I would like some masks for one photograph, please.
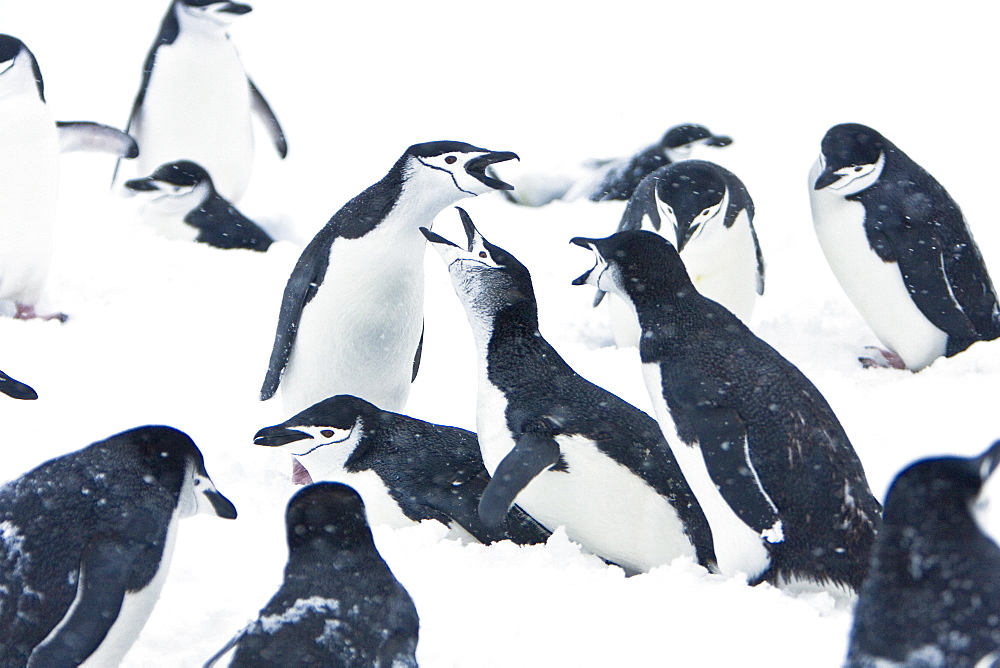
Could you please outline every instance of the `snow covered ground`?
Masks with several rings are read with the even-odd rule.
[[[751,328],[801,368],[829,399],[863,460],[872,489],[881,499],[895,472],[917,457],[942,453],[977,454],[1000,435],[994,423],[1000,347],[983,343],[918,373],[862,369],[854,359],[863,346],[877,342],[831,277],[811,228],[805,177],[825,130],[838,122],[859,121],[880,130],[943,183],[961,204],[993,275],[1000,276],[1000,243],[991,157],[1000,151],[995,125],[996,3],[877,3],[861,8],[827,3],[539,3],[516,0],[482,9],[460,2],[296,3],[262,0],[231,31],[247,68],[286,128],[291,153],[283,163],[261,142],[256,174],[241,210],[284,237],[266,255],[159,239],[134,223],[135,202],[108,193],[112,160],[79,153],[64,157],[59,240],[45,305],[71,314],[68,323],[0,321],[0,368],[38,390],[38,402],[0,401],[4,432],[0,480],[10,479],[46,460],[133,426],[162,422],[188,431],[204,452],[209,473],[241,513],[233,523],[204,516],[185,521],[161,600],[125,666],[198,666],[255,615],[277,587],[285,559],[283,511],[292,489],[287,458],[252,444],[256,429],[285,419],[279,401],[258,402],[282,289],[302,245],[346,200],[382,176],[409,143],[448,138],[520,153],[524,171],[624,154],[655,140],[672,124],[695,121],[736,139],[731,148],[701,152],[741,176],[758,206],[756,223],[768,268],[766,289]],[[420,663],[430,667],[668,665],[839,666],[851,620],[849,606],[825,594],[797,595],[713,576],[683,561],[628,579],[557,534],[544,547],[462,545],[432,522],[406,530],[375,529],[379,548],[415,600],[421,618]],[[567,243],[572,235],[603,236],[616,228],[621,204],[559,203],[540,209],[516,208],[492,194],[463,203],[487,238],[515,254],[534,274],[542,332],[581,374],[649,411],[635,350],[614,350],[603,312],[590,309],[592,291],[569,283],[592,263],[590,254]],[[24,40],[39,59],[55,118],[125,125],[144,57],[167,2],[29,3],[0,0],[0,29]],[[424,419],[473,428],[475,383],[471,334],[439,258],[429,252],[425,357],[406,412]],[[456,213],[440,215],[434,229],[452,240],[462,238]]]

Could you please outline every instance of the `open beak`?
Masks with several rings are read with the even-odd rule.
[[[497,163],[519,158],[514,152],[489,152],[484,155],[474,158],[465,165],[466,172],[487,186],[497,190],[505,190],[509,191],[514,190],[513,186],[495,177],[491,170],[491,176],[486,173],[489,166]]]
[[[285,427],[281,425],[266,427],[257,432],[254,438],[254,443],[261,446],[276,447],[281,446],[298,441],[312,438],[312,436],[305,432]]]
[[[590,250],[597,256],[594,267],[572,281],[572,285],[584,285],[589,283],[591,276],[600,264],[599,259],[600,255],[597,249],[596,244],[599,240],[588,238],[580,237],[576,237],[570,240],[570,243]]]

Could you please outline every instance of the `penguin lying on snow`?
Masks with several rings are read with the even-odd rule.
[[[254,145],[251,119],[253,114],[264,124],[280,157],[287,156],[287,144],[282,130],[269,105],[245,72],[226,29],[236,18],[251,11],[250,5],[222,0],[173,0],[144,63],[141,85],[134,102],[127,128],[136,138],[141,149],[137,167],[141,174],[149,174],[160,165],[180,160],[191,160],[203,166],[212,176],[218,192],[230,202],[238,203],[247,188],[253,163]]]
[[[126,158],[134,158],[139,153],[135,141],[125,133],[110,127],[88,122],[54,122],[46,105],[42,76],[34,55],[19,39],[8,35],[0,35],[0,143],[4,151],[4,159],[0,162],[0,301],[14,302],[17,318],[38,318],[35,310],[48,275],[53,249],[58,187],[60,152],[88,150],[109,152]],[[42,317],[66,320],[66,315],[59,313]]]
[[[857,601],[846,666],[852,668],[871,666],[936,666],[953,668],[995,666],[1000,659],[1000,551],[994,539],[984,534],[973,513],[984,485],[1000,464],[1000,440],[977,458],[948,457],[927,459],[911,464],[896,477],[887,495],[882,528],[876,541],[872,564]]]
[[[678,249],[693,283],[700,293],[726,307],[745,323],[749,323],[757,295],[764,294],[764,261],[753,224],[754,204],[744,185],[734,174],[715,164],[700,160],[686,160],[659,168],[642,181],[629,202],[619,224],[618,231],[644,229],[657,232]],[[612,297],[610,306],[612,328],[617,346],[638,346],[639,331],[633,310],[617,297]],[[598,304],[605,293],[599,290],[594,304]]]
[[[841,124],[829,129],[822,142],[821,153],[810,174],[810,196],[815,230],[824,253],[839,283],[881,342],[890,349],[881,352],[887,365],[918,371],[942,356],[954,356],[975,342],[1000,338],[1000,304],[982,258],[958,205],[932,176],[876,131],[860,124]],[[881,362],[876,358],[861,358],[866,367]]]
[[[250,624],[204,665],[208,668],[234,650],[229,666],[253,668],[296,666],[322,666],[415,668],[419,626],[418,614],[409,594],[393,575],[374,544],[361,497],[350,487],[337,483],[323,482],[308,486],[294,495],[287,506],[286,521],[289,555],[281,587],[260,612],[258,619]]]
[[[28,400],[34,400],[38,398],[36,391],[28,385],[17,380],[11,377],[2,371],[0,371],[0,392],[15,399]]]
[[[580,167],[575,174],[550,174],[528,176],[519,182],[515,181],[517,193],[506,193],[508,199],[515,203],[530,206],[542,206],[558,199],[572,201],[585,198],[591,201],[629,200],[642,180],[658,168],[687,159],[696,145],[719,147],[728,146],[733,140],[727,136],[713,135],[705,126],[694,124],[684,124],[671,127],[657,143],[647,147],[631,157],[596,161]]]
[[[225,249],[243,248],[265,252],[274,240],[268,234],[219,195],[208,172],[198,164],[185,160],[162,165],[149,176],[127,181],[124,185],[133,192],[152,194],[152,199],[144,212],[160,233],[172,238],[190,239]]]
[[[467,312],[478,351],[479,377],[477,428],[483,459],[492,478],[484,491],[478,510],[486,524],[498,525],[515,501],[550,531],[564,525],[569,536],[594,553],[635,574],[685,555],[708,567],[715,567],[712,535],[704,514],[662,437],[655,421],[623,400],[577,375],[539,333],[536,303],[529,271],[511,254],[483,239],[466,213],[459,209],[468,240],[466,250],[424,228],[424,234],[446,262],[456,291]]]
[[[596,266],[574,281],[614,293],[634,307],[641,326],[640,352],[645,380],[663,433],[711,524],[720,570],[728,574],[743,572],[754,582],[765,580],[778,584],[800,581],[858,589],[867,567],[882,508],[870,492],[862,465],[837,418],[820,393],[798,369],[750,331],[736,316],[695,290],[676,250],[660,236],[646,231],[624,231],[603,239],[573,238],[572,243],[595,251]]]
[[[0,666],[76,666],[86,660],[93,665],[118,665],[148,619],[165,579],[175,543],[177,519],[208,511],[226,519],[236,518],[236,508],[216,490],[205,469],[202,454],[186,434],[166,426],[146,426],[123,432],[78,451],[46,462],[0,488],[0,630]]]
[[[512,187],[485,174],[489,165],[518,157],[511,152],[495,152],[452,140],[411,145],[382,179],[344,205],[306,246],[293,270],[284,291],[272,353],[261,393],[262,401],[274,395],[280,383],[286,412],[297,412],[325,398],[339,394],[358,395],[385,410],[402,411],[418,369],[423,333],[423,260],[425,241],[417,229],[430,226],[441,209],[463,198]]]
[[[480,519],[477,512],[479,500],[490,479],[483,464],[476,434],[459,428],[433,424],[402,415],[382,410],[362,399],[348,395],[340,395],[323,400],[279,425],[261,429],[255,436],[255,444],[282,448],[290,452],[308,472],[309,480],[331,480],[351,485],[364,497],[370,523],[403,526],[431,518],[450,526],[454,521],[484,544],[508,538],[518,544],[544,543],[549,533],[516,506],[500,528],[487,527]]]

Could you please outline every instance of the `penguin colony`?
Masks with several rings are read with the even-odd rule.
[[[764,256],[754,228],[755,203],[737,175],[709,161],[688,159],[695,145],[723,148],[733,140],[686,123],[631,157],[604,163],[588,178],[551,198],[628,201],[606,238],[574,238],[571,242],[594,253],[596,265],[573,282],[613,295],[618,313],[612,323],[618,346],[636,345],[655,419],[578,375],[542,336],[531,275],[513,253],[489,242],[464,210],[457,211],[467,237],[463,246],[431,230],[435,217],[458,200],[497,191],[524,205],[493,168],[518,156],[450,139],[412,144],[380,179],[341,207],[302,252],[285,285],[259,398],[268,400],[281,390],[286,422],[259,429],[253,443],[290,452],[299,489],[289,500],[285,516],[288,556],[281,585],[270,602],[205,665],[415,666],[419,632],[418,608],[376,549],[369,524],[400,526],[433,519],[469,541],[538,544],[561,528],[584,549],[634,575],[683,557],[715,574],[783,587],[810,586],[857,598],[846,665],[981,666],[1000,662],[1000,549],[974,517],[980,493],[1000,463],[1000,441],[977,458],[944,457],[917,462],[898,474],[882,507],[869,488],[862,463],[829,403],[796,367],[752,332],[752,308],[764,287]],[[289,148],[275,113],[243,69],[226,29],[251,7],[223,0],[173,0],[148,55],[126,132],[91,122],[56,123],[47,113],[40,64],[20,39],[0,34],[0,130],[20,162],[3,161],[0,298],[16,318],[34,318],[51,257],[59,151],[97,150],[135,161],[140,175],[120,182],[125,190],[152,198],[145,214],[160,234],[225,249],[266,251],[276,239],[235,208],[250,184],[255,116],[281,158]],[[134,428],[42,464],[0,487],[0,666],[115,665],[125,656],[149,617],[166,579],[180,519],[202,512],[236,520],[236,507],[215,488],[193,439],[171,426]],[[934,178],[876,130],[851,122],[828,129],[808,181],[815,232],[832,271],[883,347],[866,350],[860,362],[916,371],[1000,335],[1000,304],[983,260],[958,205]],[[469,321],[477,359],[477,433],[415,419],[404,412],[423,346],[424,251],[428,242],[439,254]],[[37,399],[32,388],[0,371],[0,392],[16,399]]]

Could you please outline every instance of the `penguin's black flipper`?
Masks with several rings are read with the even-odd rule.
[[[261,400],[270,399],[276,392],[294,345],[298,327],[304,307],[315,295],[325,276],[328,267],[330,247],[332,243],[327,241],[327,237],[334,233],[330,225],[326,225],[314,238],[303,252],[290,275],[283,294],[275,337],[267,371],[260,393]]]
[[[694,409],[689,417],[696,430],[708,473],[725,500],[735,511],[742,521],[771,543],[781,542],[783,538],[781,519],[776,506],[766,492],[749,457],[746,426],[736,410],[720,407],[708,407]]]
[[[518,493],[539,474],[559,462],[561,454],[559,447],[550,430],[532,429],[523,432],[514,447],[499,464],[490,482],[484,491],[479,504],[479,516],[488,527],[498,527],[506,516]]]
[[[15,399],[28,400],[34,400],[38,398],[36,391],[26,384],[16,380],[0,370],[0,392]]]
[[[251,94],[251,110],[263,123],[279,155],[283,160],[287,155],[287,142],[283,131],[269,104],[251,80],[247,78]]]
[[[124,541],[119,537],[105,536],[91,541],[81,556],[77,596],[66,617],[60,623],[55,634],[34,649],[27,664],[28,668],[46,668],[52,666],[79,666],[100,646],[120,612],[134,564],[143,546],[135,541]]]
[[[418,373],[422,355],[422,349],[424,338],[425,328],[425,324],[422,323],[421,333],[414,357],[412,371],[411,382],[415,381]]]
[[[93,151],[113,154],[120,158],[133,159],[139,155],[139,148],[134,138],[122,131],[112,127],[93,122],[79,121],[68,122],[62,121],[56,122],[60,152]]]

